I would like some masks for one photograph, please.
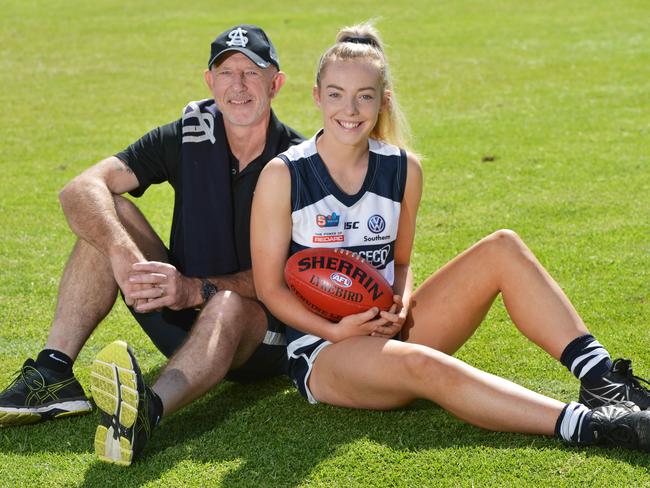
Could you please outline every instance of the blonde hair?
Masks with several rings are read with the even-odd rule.
[[[379,68],[381,96],[384,97],[384,90],[392,91],[385,109],[380,112],[377,122],[370,134],[371,137],[409,150],[410,136],[410,129],[397,101],[393,87],[387,60],[379,32],[370,22],[352,26],[342,28],[336,36],[336,43],[321,56],[318,67],[316,79],[316,84],[320,88],[321,80],[327,67],[331,62],[348,60],[361,59],[373,62]]]

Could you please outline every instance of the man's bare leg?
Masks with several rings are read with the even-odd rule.
[[[118,289],[108,260],[98,251],[84,240],[77,240],[66,265],[60,283],[55,314],[45,348],[61,351],[74,361],[91,333],[110,311],[115,301]]]
[[[221,381],[229,370],[242,366],[263,340],[266,330],[266,316],[261,306],[255,301],[241,297],[229,291],[225,291],[217,294],[206,304],[186,341],[172,357],[152,388],[163,402],[165,416],[170,414],[201,396]]]
[[[60,284],[56,311],[45,347],[35,361],[29,358],[24,364],[20,374],[10,386],[0,393],[0,426],[25,424],[65,416],[82,414],[91,411],[92,407],[81,386],[72,373],[72,365],[88,337],[113,306],[117,292],[117,286],[109,260],[101,253],[84,240],[78,240],[75,245],[66,265]],[[144,217],[132,203],[122,197],[114,197],[114,203],[121,223],[141,247],[143,254],[166,260],[164,246]],[[41,385],[42,390],[34,394],[34,385]]]
[[[105,461],[117,464],[130,465],[136,456],[140,453],[163,414],[170,414],[202,395],[222,380],[229,370],[243,365],[263,340],[267,324],[264,310],[258,303],[230,291],[222,291],[213,297],[205,306],[184,344],[174,355],[152,388],[145,385],[135,357],[127,344],[118,340],[101,350],[93,364],[92,379],[92,388],[94,399],[103,413],[95,435],[95,450],[98,457]]]
[[[60,284],[55,314],[45,348],[61,351],[74,360],[92,332],[111,310],[116,298],[118,289],[109,260],[101,253],[85,241],[79,239],[75,245],[66,265]],[[138,208],[124,197],[116,196],[115,201],[116,210],[122,224],[148,259],[160,261],[168,261],[164,245]]]

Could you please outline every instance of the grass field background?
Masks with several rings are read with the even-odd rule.
[[[636,374],[650,375],[650,265],[650,18],[647,1],[417,1],[382,5],[369,1],[288,2],[56,1],[9,1],[3,2],[0,20],[0,319],[0,383],[8,383],[27,356],[36,356],[46,339],[61,271],[74,240],[57,203],[57,191],[72,177],[96,161],[117,152],[151,128],[177,118],[185,102],[209,96],[201,78],[213,36],[238,22],[260,23],[274,40],[288,81],[274,106],[280,118],[309,136],[319,127],[319,115],[309,98],[317,60],[341,26],[375,17],[386,41],[400,100],[413,126],[415,148],[422,156],[427,177],[412,263],[418,283],[453,256],[496,228],[516,229],[566,291],[594,334],[616,356],[633,357]],[[617,450],[569,448],[550,438],[486,432],[463,424],[425,400],[395,412],[366,412],[306,404],[284,378],[252,386],[224,383],[205,398],[162,422],[141,461],[127,470],[97,462],[91,449],[97,415],[0,431],[0,486],[466,486],[520,485],[557,486],[650,486],[650,455]],[[476,335],[457,355],[467,362],[564,401],[577,399],[578,382],[559,364],[518,334],[498,302]],[[152,381],[164,361],[120,303],[82,350],[74,370],[85,387],[89,385],[89,365],[98,350],[113,339],[124,338],[134,346],[146,377]],[[173,193],[162,184],[137,202],[162,236],[168,237]]]

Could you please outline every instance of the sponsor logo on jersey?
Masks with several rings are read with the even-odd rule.
[[[339,215],[334,212],[330,215],[326,215],[318,214],[316,217],[316,223],[320,228],[327,227],[338,227],[340,219],[340,215]]]
[[[334,282],[341,286],[345,288],[348,288],[352,286],[352,281],[350,278],[343,274],[336,272],[335,272],[330,275],[330,279]]]
[[[375,214],[368,219],[367,225],[369,230],[374,234],[378,234],[384,231],[386,226],[384,218],[381,215]]]
[[[376,235],[377,236],[364,236],[363,238],[364,242],[372,242],[389,240],[392,237],[389,235],[380,236]]]
[[[239,27],[231,31],[227,36],[231,39],[226,44],[231,47],[244,47],[244,49],[250,40],[246,37],[247,31]]]
[[[364,259],[375,267],[381,269],[385,267],[387,263],[389,257],[390,249],[390,245],[386,245],[378,249],[367,249],[361,250],[356,252],[360,257]]]
[[[317,243],[323,243],[340,242],[344,242],[345,238],[344,235],[326,235],[324,236],[320,235],[316,235],[318,236],[313,236],[312,241],[312,242]]]
[[[349,230],[358,229],[359,227],[359,222],[357,221],[353,221],[355,222],[345,222],[344,224],[344,228],[345,230]]]

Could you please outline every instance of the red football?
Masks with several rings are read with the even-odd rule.
[[[296,253],[288,259],[284,272],[286,281],[289,287],[307,307],[315,313],[332,321],[337,322],[347,315],[363,312],[375,306],[382,310],[387,310],[393,305],[393,292],[391,287],[382,275],[369,263],[354,253],[343,249],[325,248],[309,248]]]

